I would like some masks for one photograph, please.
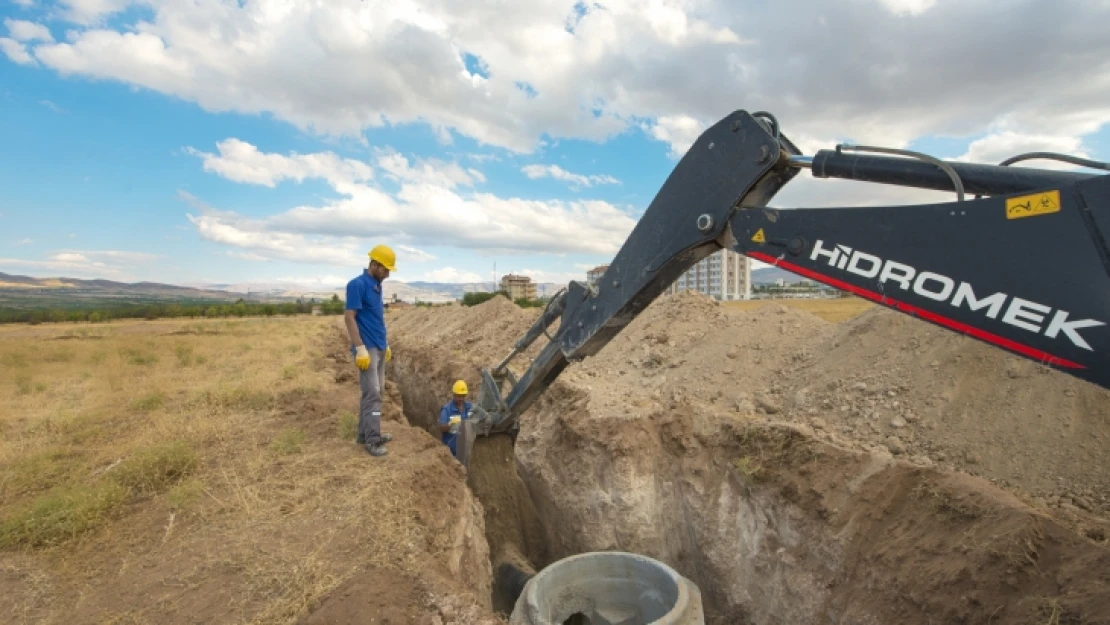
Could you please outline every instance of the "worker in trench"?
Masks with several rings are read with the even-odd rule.
[[[386,445],[393,437],[381,431],[382,394],[384,387],[384,363],[392,358],[385,325],[382,283],[395,269],[395,253],[387,245],[377,245],[369,253],[369,265],[362,273],[347,284],[344,319],[351,345],[350,351],[360,372],[359,376],[361,391],[357,440],[371,456],[379,457],[387,455]]]
[[[472,405],[467,399],[468,393],[468,388],[464,380],[459,379],[453,384],[452,391],[453,397],[441,409],[438,422],[441,433],[441,441],[448,446],[453,456],[458,457],[457,448],[458,436],[462,421],[469,419],[471,415]]]

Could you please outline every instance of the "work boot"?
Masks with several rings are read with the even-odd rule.
[[[391,434],[382,433],[380,436],[380,441],[382,444],[390,442],[393,438]]]
[[[380,444],[369,444],[365,445],[365,448],[370,455],[377,457],[385,456],[388,452],[384,444],[378,443]]]

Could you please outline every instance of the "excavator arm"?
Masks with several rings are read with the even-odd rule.
[[[517,432],[520,417],[569,364],[597,353],[688,269],[717,250],[726,248],[1041,363],[1109,389],[1110,385],[1110,175],[1010,166],[1023,158],[1054,158],[1103,170],[1107,165],[1055,154],[1027,154],[997,165],[942,161],[915,152],[845,145],[806,157],[782,134],[773,115],[740,111],[728,115],[706,130],[680,160],[597,284],[572,283],[549,303],[543,314],[501,363],[482,372],[476,433]],[[806,168],[817,178],[835,178],[953,192],[955,201],[920,205],[782,209],[767,207],[775,194]],[[550,340],[519,380],[508,368],[509,362],[541,336]]]

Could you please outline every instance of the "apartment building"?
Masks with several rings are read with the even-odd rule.
[[[533,283],[530,277],[521,275],[505,274],[500,281],[500,289],[508,293],[511,299],[515,301],[522,298],[534,301],[537,297],[537,285]]]
[[[604,272],[608,269],[609,265],[601,265],[587,271],[587,284],[595,284],[604,274]]]
[[[667,292],[676,293],[680,291],[691,290],[700,292],[722,301],[751,299],[751,270],[750,259],[729,249],[722,249],[701,260],[673,283]]]

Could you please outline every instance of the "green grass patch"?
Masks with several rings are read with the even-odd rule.
[[[131,404],[132,408],[140,412],[147,413],[161,408],[165,405],[166,397],[162,392],[158,391],[135,400]]]
[[[347,440],[353,440],[357,438],[358,418],[356,414],[349,412],[341,412],[338,416],[338,429],[340,438]]]
[[[183,367],[188,367],[195,363],[194,351],[192,346],[180,344],[175,347],[175,354],[179,365]]]
[[[42,547],[55,545],[74,538],[99,526],[110,518],[114,511],[127,500],[127,490],[119,484],[107,481],[93,485],[65,486],[56,488],[40,496],[0,521],[0,548],[27,547]]]
[[[46,353],[43,357],[43,361],[51,363],[56,363],[69,362],[73,360],[73,351],[66,349],[61,349],[60,350],[56,350]]]
[[[114,482],[134,493],[146,494],[164,491],[194,472],[199,464],[199,459],[195,451],[182,441],[175,441],[138,449],[108,474]]]
[[[224,388],[217,391],[202,391],[193,396],[189,403],[189,408],[194,408],[200,405],[204,405],[215,408],[243,410],[268,410],[275,405],[275,398],[273,392],[255,390],[243,387],[236,387],[232,388]]]
[[[0,365],[3,365],[5,368],[18,369],[26,368],[29,364],[25,355],[17,352],[18,353],[7,353],[0,356]]]
[[[167,501],[173,510],[179,512],[185,511],[193,508],[202,497],[204,490],[203,483],[199,480],[195,478],[189,478],[176,484],[167,491],[166,495]]]
[[[0,469],[0,494],[3,500],[43,492],[66,481],[84,468],[85,457],[65,447],[57,446],[18,458]]]
[[[136,365],[143,366],[157,363],[159,360],[158,356],[148,351],[131,348],[125,348],[120,350],[120,354],[128,363]]]
[[[271,441],[270,450],[274,453],[280,455],[287,455],[301,452],[305,438],[305,432],[296,428],[285,428]]]

